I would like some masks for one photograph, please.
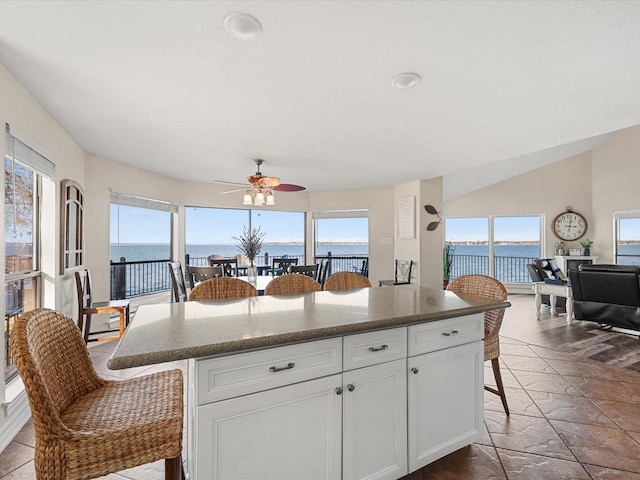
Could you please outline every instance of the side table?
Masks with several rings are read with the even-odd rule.
[[[573,320],[573,296],[571,286],[564,284],[551,284],[543,282],[533,282],[533,289],[535,294],[536,314],[538,319],[540,319],[540,311],[542,303],[541,295],[550,295],[550,307],[552,315],[556,315],[556,297],[566,297],[566,320],[567,324],[572,324]]]

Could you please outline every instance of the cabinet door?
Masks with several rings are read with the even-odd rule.
[[[472,442],[481,440],[483,436],[483,377],[484,343],[480,341],[408,358],[408,406],[409,472],[414,471]]]
[[[342,375],[331,376],[197,407],[195,423],[197,429],[196,440],[195,480],[253,480],[339,479],[341,475],[341,458],[342,396],[336,393],[336,389],[342,385]]]
[[[397,479],[407,474],[407,457],[406,453],[407,435],[406,391],[406,360],[403,359],[343,373],[343,420],[344,426],[343,435],[343,480],[368,479]]]

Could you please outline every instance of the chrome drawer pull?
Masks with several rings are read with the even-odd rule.
[[[338,387],[335,389],[335,393],[338,395],[340,395],[344,392],[343,391],[342,387]]]
[[[374,352],[386,350],[389,348],[388,345],[383,345],[380,347],[371,347],[368,349],[370,352]]]
[[[450,336],[456,335],[460,332],[456,330],[454,330],[450,332],[443,332],[442,335],[447,337]]]
[[[417,374],[419,371],[419,369],[415,367],[413,367],[412,369],[411,367],[411,372],[415,374]]]
[[[279,367],[273,366],[269,368],[269,371],[272,372],[277,372],[294,368],[295,367],[295,363],[291,362],[284,367]]]
[[[351,392],[355,390],[355,386],[352,384],[348,384],[347,387],[347,389]]]

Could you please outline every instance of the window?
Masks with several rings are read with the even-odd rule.
[[[177,212],[177,205],[170,202],[111,192],[110,233],[111,289],[111,299],[120,299],[167,290],[170,284],[167,262],[171,259],[172,245],[172,214]]]
[[[626,265],[640,265],[640,211],[633,211],[631,212],[619,212],[614,214],[616,230],[616,258],[615,263]]]
[[[541,232],[542,224],[540,216],[503,217],[493,216],[473,218],[445,218],[445,241],[454,246],[454,256],[451,272],[451,278],[471,273],[490,275],[504,283],[521,283],[530,281],[526,265],[541,256]]]
[[[368,245],[369,231],[368,210],[349,210],[347,211],[324,211],[314,212],[315,242],[315,257],[317,262],[331,258],[331,273],[339,271],[354,271],[368,276]]]
[[[5,290],[4,348],[4,376],[6,383],[17,375],[10,353],[10,331],[16,318],[24,311],[30,310],[41,306],[41,261],[40,202],[43,182],[50,182],[54,172],[54,164],[16,137],[20,134],[7,125],[6,138],[5,165]]]
[[[63,204],[62,213],[62,234],[63,236],[61,260],[62,264],[61,273],[65,274],[66,270],[82,265],[84,262],[84,195],[83,190],[79,184],[71,180],[63,180],[61,183],[61,192]]]
[[[263,246],[256,260],[256,265],[269,265],[272,258],[286,256],[299,258],[299,263],[305,263],[305,212],[291,212],[257,209],[253,210],[239,209],[228,209],[190,206],[185,209],[186,254],[190,265],[206,265],[209,255],[217,255],[223,258],[232,258],[239,254],[237,237],[247,228],[259,228],[264,233]]]

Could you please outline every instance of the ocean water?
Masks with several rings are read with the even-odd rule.
[[[110,260],[118,263],[123,256],[127,261],[168,260],[170,256],[170,246],[166,244],[122,244],[118,245],[112,244]],[[224,257],[233,257],[240,252],[236,244],[217,244],[213,245],[186,245],[186,253],[192,258],[204,258],[214,254]],[[364,244],[324,244],[318,246],[318,255],[325,255],[329,252],[336,255],[368,254],[368,246]],[[284,255],[295,256],[304,255],[304,244],[264,244],[259,256],[263,256],[267,252],[270,258]]]
[[[115,262],[119,261],[122,256],[128,261],[163,260],[170,258],[170,246],[166,244],[112,244],[110,259]],[[236,244],[217,244],[215,245],[186,245],[186,253],[193,258],[205,258],[215,253],[224,257],[232,257],[239,253]],[[501,257],[514,257],[537,258],[541,257],[539,245],[519,245],[496,245],[494,249],[495,255]],[[366,244],[324,244],[318,246],[318,254],[325,255],[329,252],[337,255],[368,254],[368,248]],[[284,255],[297,256],[304,255],[304,246],[300,244],[264,244],[260,255],[268,253],[270,257],[278,257]],[[465,255],[488,256],[488,245],[455,245],[455,255]],[[640,245],[621,245],[618,250],[623,254],[640,256]],[[639,259],[626,259],[622,257],[619,263],[631,262],[635,265]]]

